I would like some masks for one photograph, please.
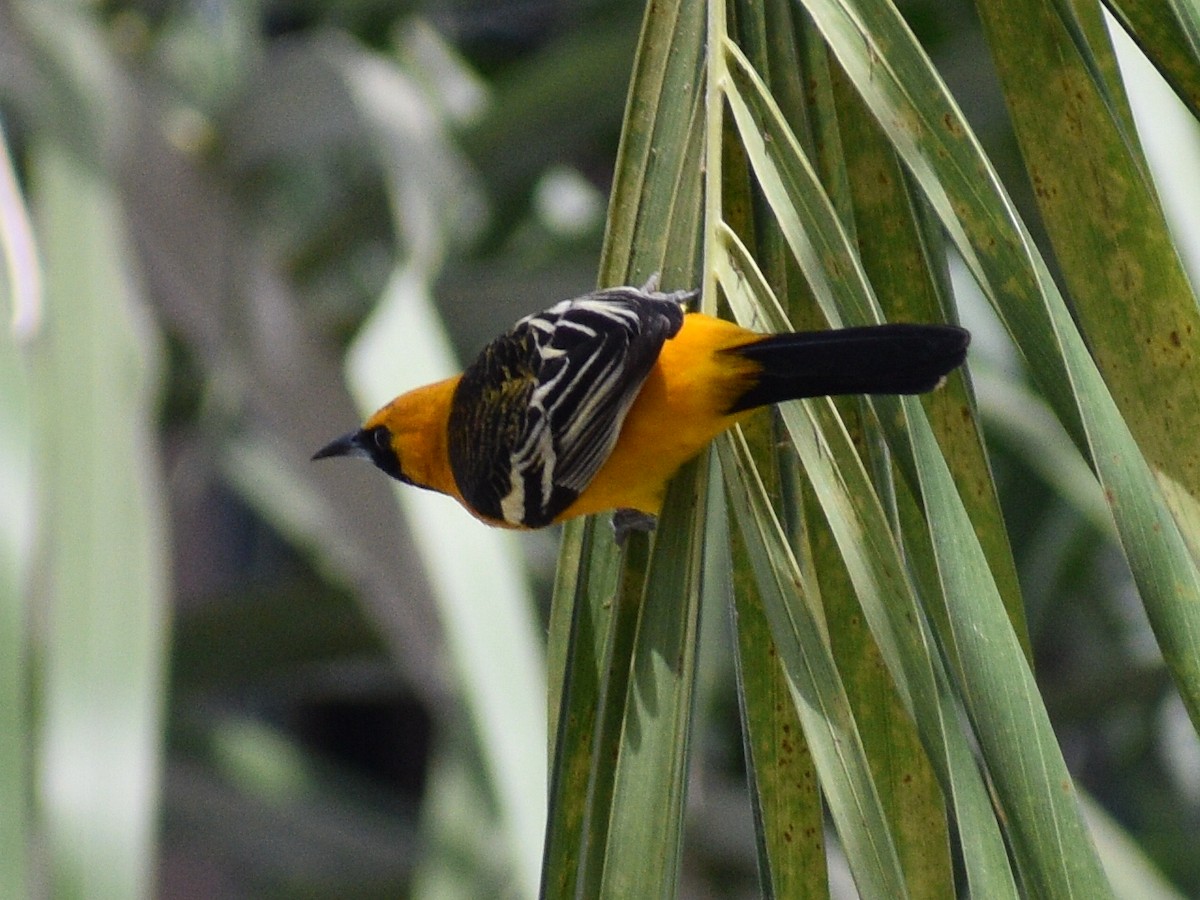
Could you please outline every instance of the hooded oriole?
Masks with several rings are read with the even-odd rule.
[[[402,394],[370,417],[361,428],[330,443],[312,457],[363,456],[400,481],[450,495],[485,523],[507,527],[535,528],[606,510],[634,510],[650,516],[658,514],[667,481],[682,464],[756,407],[798,398],[847,394],[909,394],[929,391],[964,360],[970,334],[956,326],[896,324],[766,336],[684,308],[699,292],[662,293],[644,288],[620,287],[594,292],[528,316],[488,344],[461,375]]]

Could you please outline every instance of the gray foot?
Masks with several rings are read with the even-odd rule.
[[[628,508],[622,508],[614,511],[612,518],[615,539],[618,546],[622,546],[630,533],[635,532],[651,532],[655,529],[657,522],[657,517],[639,510]]]

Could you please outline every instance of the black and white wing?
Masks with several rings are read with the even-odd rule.
[[[449,424],[449,455],[452,472],[465,501],[480,514],[518,526],[539,527],[552,523],[584,490],[611,453],[625,417],[665,343],[683,326],[683,306],[696,292],[658,293],[623,287],[591,293],[522,319],[508,332],[492,341],[463,375],[453,398]]]

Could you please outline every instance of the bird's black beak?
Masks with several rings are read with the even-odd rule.
[[[356,457],[368,459],[385,473],[405,483],[413,483],[409,477],[403,473],[399,460],[391,442],[391,436],[386,426],[378,425],[369,429],[361,429],[338,438],[314,454],[313,461],[331,457]]]
[[[356,457],[371,458],[372,454],[367,443],[365,433],[361,429],[339,437],[312,455],[312,460],[316,460],[333,457]]]

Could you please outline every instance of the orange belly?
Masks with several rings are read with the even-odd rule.
[[[758,368],[756,364],[719,351],[758,339],[759,335],[725,321],[698,314],[689,314],[677,336],[667,342],[626,418],[612,453],[580,497],[555,520],[559,521],[618,508],[630,508],[657,515],[661,505],[667,481],[720,433],[747,416],[748,412],[729,415],[724,412],[750,384]]]

